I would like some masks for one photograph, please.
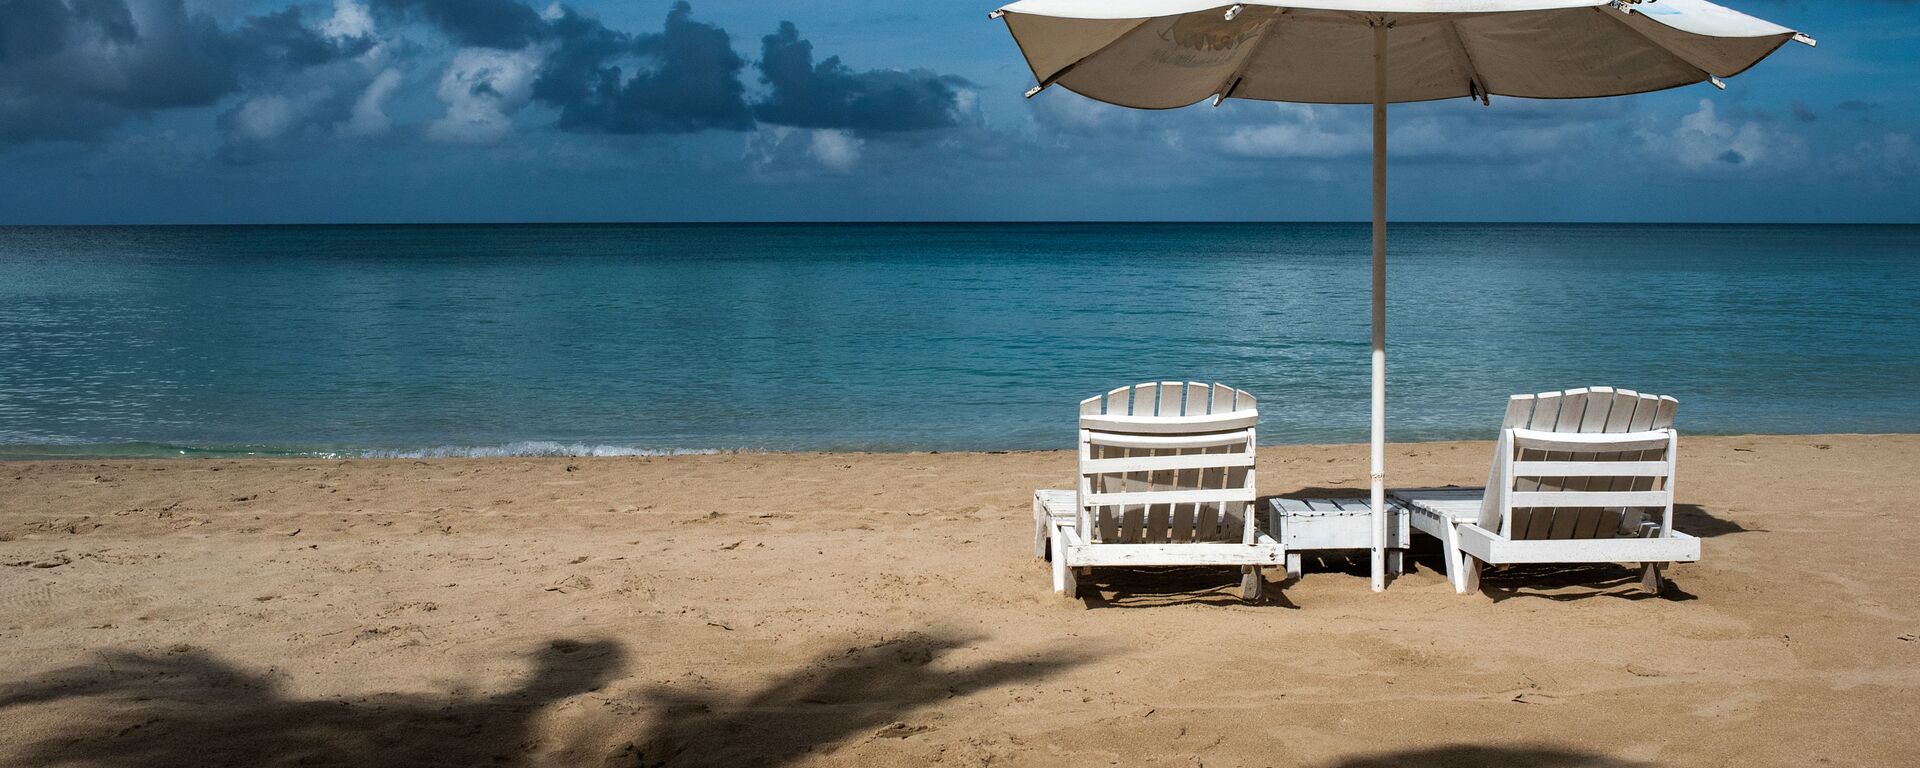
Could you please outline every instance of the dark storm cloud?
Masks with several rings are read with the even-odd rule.
[[[328,41],[305,26],[298,8],[249,19],[233,32],[224,31],[209,15],[189,12],[181,0],[149,0],[136,9],[125,0],[11,0],[0,15],[0,144],[43,139],[89,139],[124,122],[162,109],[209,106],[240,89],[247,79],[339,59],[365,49],[361,41]]]
[[[546,61],[534,86],[533,98],[561,110],[557,124],[562,130],[621,134],[688,133],[710,129],[749,130],[754,125],[739,75],[746,62],[732,49],[728,33],[719,27],[691,20],[691,6],[680,1],[671,7],[661,33],[632,35],[607,28],[596,21],[566,10],[551,24],[551,35],[559,45]]]
[[[782,21],[775,33],[763,37],[762,58],[757,66],[771,91],[767,99],[754,105],[754,113],[762,122],[803,128],[842,129],[865,133],[883,133],[943,128],[958,125],[960,118],[959,91],[969,84],[962,78],[920,70],[905,71],[889,70],[853,71],[836,56],[814,63],[812,43],[800,38],[797,27]]]
[[[389,15],[424,20],[440,30],[458,45],[509,49],[522,47],[548,35],[547,24],[531,7],[517,0],[372,0],[372,7]]]
[[[390,94],[403,80],[366,55],[387,40],[322,32],[324,19],[309,18],[300,4],[223,23],[180,0],[4,0],[0,14],[0,146],[34,140],[87,140],[161,110],[227,105],[214,124],[226,141],[225,155],[244,144],[249,157],[270,140],[283,155],[298,143],[353,129],[356,110],[378,129],[391,122],[359,97],[368,93]],[[423,26],[461,48],[490,48],[538,56],[530,100],[556,110],[555,128],[574,133],[679,134],[711,130],[748,131],[760,124],[845,131],[871,136],[954,127],[961,122],[963,79],[928,71],[854,70],[833,56],[815,63],[813,47],[790,22],[764,38],[758,68],[766,95],[754,102],[741,78],[748,64],[725,29],[696,19],[688,2],[673,3],[658,31],[626,32],[562,6],[543,14],[523,0],[363,0],[378,18]],[[492,87],[485,78],[473,88]]]
[[[294,6],[277,12],[246,19],[233,35],[244,73],[257,75],[270,73],[275,70],[297,69],[319,65],[360,54],[373,46],[376,41],[366,37],[343,39],[330,38],[307,26],[300,7]]]
[[[514,0],[484,0],[470,4],[439,0],[380,0],[386,8],[413,13],[435,24],[458,43],[492,47],[551,46],[534,86],[533,99],[560,111],[556,126],[565,131],[623,134],[691,133],[707,130],[751,130],[756,122],[793,127],[843,129],[870,134],[952,127],[959,122],[959,90],[968,84],[964,79],[925,71],[854,71],[833,57],[815,65],[811,44],[787,21],[763,40],[762,79],[771,89],[766,99],[750,105],[740,76],[747,63],[734,49],[728,31],[694,19],[688,2],[673,3],[660,32],[636,34],[608,28],[599,21],[566,8],[544,20]]]

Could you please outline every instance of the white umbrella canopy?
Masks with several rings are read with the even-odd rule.
[[[1814,40],[1790,29],[1701,0],[1295,0],[1225,4],[1208,0],[1019,0],[991,14],[1004,20],[1038,81],[1028,98],[1054,84],[1096,100],[1141,109],[1176,109],[1211,97],[1216,107],[1227,98],[1306,103],[1373,104],[1372,386],[1370,484],[1373,513],[1372,578],[1375,591],[1385,588],[1385,200],[1386,104],[1466,97],[1490,104],[1490,95],[1551,99],[1616,96],[1711,82],[1743,72],[1790,40],[1813,46]]]
[[[1534,98],[1587,98],[1653,91],[1736,75],[1797,36],[1796,31],[1700,0],[1319,0],[1233,4],[1194,0],[1021,0],[999,10],[1042,87],[1055,84],[1094,99],[1127,107],[1159,109],[1183,107],[1213,96],[1304,103],[1373,103],[1373,27],[1384,27],[1389,103],[1497,95]]]

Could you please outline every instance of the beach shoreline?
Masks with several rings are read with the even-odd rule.
[[[659,457],[426,459],[215,458],[0,461],[0,763],[102,765],[416,764],[631,765],[1313,765],[1722,765],[1892,765],[1919,751],[1920,564],[1898,555],[1920,538],[1894,505],[1920,456],[1920,434],[1681,437],[1676,527],[1703,537],[1703,561],[1672,568],[1669,592],[1643,598],[1628,567],[1524,568],[1488,576],[1483,594],[1453,595],[1428,540],[1418,541],[1415,571],[1373,595],[1360,562],[1311,560],[1298,583],[1271,572],[1265,602],[1237,600],[1238,576],[1205,569],[1097,575],[1098,597],[1078,602],[1051,593],[1045,566],[1031,556],[1030,491],[1072,483],[1071,452],[735,453]],[[1366,445],[1280,445],[1259,447],[1261,495],[1363,496]],[[1391,485],[1480,484],[1491,442],[1389,443]]]

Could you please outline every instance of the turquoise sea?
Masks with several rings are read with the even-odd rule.
[[[1115,385],[1162,378],[1228,382],[1261,395],[1263,442],[1363,442],[1367,439],[1368,227],[1364,224],[1098,224],[412,226],[0,228],[0,457],[217,454],[453,455],[638,453],[746,449],[1045,449],[1071,446],[1076,400]],[[1507,394],[1603,383],[1679,397],[1683,433],[1920,432],[1920,226],[1395,224],[1390,233],[1389,439],[1489,438]]]

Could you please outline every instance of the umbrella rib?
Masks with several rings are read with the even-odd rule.
[[[1445,25],[1456,61],[1456,66],[1462,69],[1466,77],[1469,90],[1469,97],[1479,101],[1484,105],[1490,105],[1490,98],[1487,86],[1474,63],[1471,53],[1453,20],[1446,20]]]
[[[1029,99],[1051,85],[1083,63],[1117,45],[1136,33],[1155,18],[1142,18],[1137,24],[1116,36],[1111,40],[1040,80],[1039,84],[1026,92],[1025,96]]]
[[[1281,17],[1287,14],[1288,8],[1275,9],[1254,41],[1249,45],[1247,54],[1217,90],[1212,106],[1217,107],[1237,89],[1249,67],[1262,50],[1279,25]]]
[[[1711,81],[1718,87],[1724,88],[1717,77],[1707,70],[1682,56],[1657,40],[1638,29],[1624,17],[1632,12],[1622,13],[1603,6],[1595,6],[1591,10],[1606,16],[1652,45],[1657,50],[1666,55],[1669,59],[1697,72],[1707,80]]]

